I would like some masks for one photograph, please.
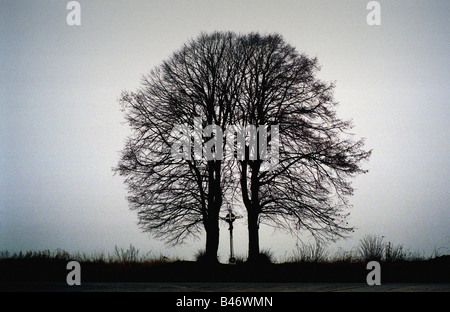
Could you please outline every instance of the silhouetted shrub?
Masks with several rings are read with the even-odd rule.
[[[296,244],[296,248],[293,252],[292,258],[287,259],[291,262],[326,262],[329,258],[329,251],[323,245],[318,242],[314,244],[308,243],[309,244],[303,243],[300,245]]]
[[[130,244],[129,248],[127,249],[119,248],[115,246],[114,256],[114,260],[118,262],[138,262],[142,259],[139,258],[139,250],[132,245]]]
[[[248,259],[247,262],[247,263],[258,264],[258,265],[263,264],[270,264],[275,262],[275,258],[273,252],[269,250],[261,250],[257,257],[252,259]]]
[[[207,262],[206,251],[203,249],[201,249],[197,251],[194,256],[195,261],[201,263],[205,263]]]
[[[403,250],[403,246],[401,245],[395,245],[390,242],[388,242],[385,246],[385,261],[388,262],[394,262],[398,261],[405,260],[405,254]]]
[[[365,262],[372,261],[382,261],[384,254],[385,245],[383,241],[384,237],[375,235],[366,235],[361,239],[357,249],[361,260]]]

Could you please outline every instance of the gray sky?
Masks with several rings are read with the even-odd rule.
[[[68,1],[0,1],[0,250],[18,251],[62,248],[71,251],[93,252],[97,251],[112,252],[115,245],[126,248],[130,243],[145,251],[188,259],[204,245],[202,239],[177,248],[169,248],[138,230],[136,214],[128,209],[126,189],[120,176],[113,176],[111,169],[116,164],[128,131],[117,101],[122,90],[133,90],[138,87],[141,76],[160,63],[185,42],[203,31],[228,30],[239,32],[258,31],[264,33],[278,32],[290,43],[310,56],[317,56],[322,67],[320,78],[336,82],[335,98],[341,103],[337,111],[342,118],[353,118],[356,136],[366,138],[366,147],[374,151],[367,167],[370,172],[353,180],[356,191],[352,199],[350,224],[358,228],[351,239],[330,245],[334,249],[341,246],[350,250],[364,234],[379,234],[414,251],[430,254],[436,246],[450,248],[449,195],[449,75],[450,71],[449,28],[450,1],[381,1],[381,26],[369,26],[366,22],[368,0],[297,1],[81,1],[81,26],[69,26],[66,22]],[[261,248],[272,250],[280,258],[291,253],[296,240],[263,226],[261,232]],[[242,220],[235,225],[236,253],[242,255],[247,254],[246,222]],[[221,229],[220,258],[225,262],[228,252],[228,229],[224,224]]]

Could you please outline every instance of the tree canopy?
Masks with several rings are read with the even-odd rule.
[[[237,35],[231,32],[215,32],[211,34],[203,34],[188,43],[143,78],[141,86],[136,92],[123,92],[121,100],[126,119],[132,129],[116,170],[123,176],[131,194],[128,198],[132,209],[137,211],[141,228],[173,244],[177,244],[205,229],[207,237],[206,252],[210,259],[217,258],[219,230],[219,214],[224,203],[230,204],[238,193],[248,213],[249,241],[249,259],[259,254],[259,223],[264,222],[297,233],[305,228],[318,239],[325,240],[342,236],[352,229],[346,223],[347,197],[353,194],[350,178],[364,172],[360,162],[369,158],[370,152],[363,149],[363,139],[355,140],[349,132],[352,122],[339,119],[336,112],[337,103],[333,97],[334,84],[321,81],[316,76],[320,68],[316,59],[300,53],[277,34],[262,35],[255,33]],[[223,152],[226,140],[217,134],[231,135],[226,128],[234,124],[245,136],[244,157],[205,159],[205,149]],[[252,125],[256,131],[256,157],[250,157],[252,147],[251,140],[245,130]],[[174,150],[186,157],[173,157]]]

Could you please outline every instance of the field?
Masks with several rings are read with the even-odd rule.
[[[360,291],[375,290],[366,284],[366,276],[371,271],[366,268],[367,261],[359,257],[343,254],[333,257],[311,253],[307,254],[308,248],[303,248],[302,253],[278,263],[266,253],[258,263],[248,263],[240,258],[236,264],[205,264],[199,254],[197,261],[188,261],[163,257],[151,258],[139,255],[139,251],[130,246],[127,250],[117,248],[113,255],[99,255],[89,256],[78,254],[73,255],[60,250],[53,252],[47,251],[12,254],[2,252],[0,262],[0,291],[58,291],[75,290],[66,285],[66,276],[71,271],[66,268],[68,261],[76,260],[80,263],[82,285],[80,290],[89,291],[306,291]],[[382,286],[376,289],[381,291],[449,291],[450,279],[450,256],[444,255],[427,258],[403,254],[393,258],[384,256],[380,258]]]

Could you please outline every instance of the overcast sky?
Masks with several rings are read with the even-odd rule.
[[[355,194],[351,199],[350,224],[358,228],[351,239],[330,245],[332,249],[353,247],[364,234],[384,234],[385,239],[428,255],[436,248],[450,248],[449,193],[449,144],[450,1],[381,1],[381,26],[369,26],[366,21],[368,0],[286,1],[81,1],[81,26],[69,26],[66,21],[68,1],[2,1],[0,5],[0,250],[35,250],[63,248],[69,251],[94,252],[112,252],[115,244],[121,248],[132,244],[143,251],[190,259],[197,250],[203,248],[203,239],[171,249],[138,230],[136,214],[128,209],[127,194],[122,177],[113,175],[111,168],[116,165],[128,130],[117,100],[122,90],[133,90],[138,87],[141,76],[168,57],[185,42],[203,31],[228,30],[239,32],[279,33],[300,51],[317,58],[322,66],[320,78],[336,82],[335,98],[340,102],[338,113],[343,118],[352,118],[355,125],[353,131],[358,137],[366,137],[366,147],[374,152],[366,167],[370,172],[354,179]],[[295,239],[263,226],[261,230],[261,249],[270,249],[280,258],[290,254],[296,243]],[[236,254],[245,255],[247,251],[246,222],[242,219],[235,224]],[[226,262],[228,251],[228,233],[226,225],[222,223],[219,256]]]

